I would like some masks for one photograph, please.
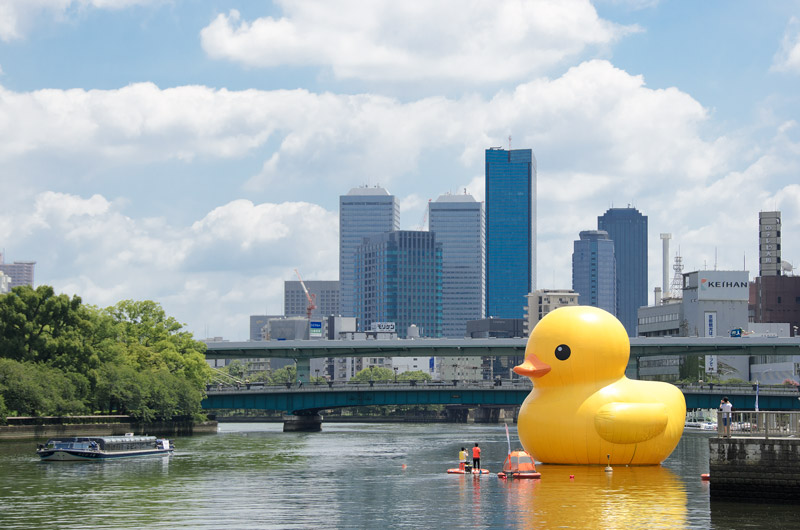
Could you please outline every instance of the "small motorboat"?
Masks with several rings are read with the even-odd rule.
[[[498,477],[502,478],[529,479],[537,479],[541,478],[541,474],[536,471],[534,462],[530,455],[525,450],[517,450],[509,453],[504,463],[502,471],[498,473]]]

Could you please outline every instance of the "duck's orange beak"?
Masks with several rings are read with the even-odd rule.
[[[520,375],[537,378],[537,377],[541,377],[548,373],[551,369],[549,365],[541,361],[535,354],[532,354],[526,358],[522,365],[517,366],[513,368],[514,372]]]

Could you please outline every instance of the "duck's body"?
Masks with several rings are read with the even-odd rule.
[[[547,463],[592,464],[620,464],[659,464],[672,452],[682,435],[685,418],[685,399],[675,386],[665,383],[630,380],[623,375],[629,356],[629,341],[624,329],[617,319],[605,311],[593,307],[575,306],[558,309],[547,315],[534,329],[527,346],[525,363],[514,370],[532,378],[535,387],[520,408],[518,429],[520,440],[525,448],[536,460]]]

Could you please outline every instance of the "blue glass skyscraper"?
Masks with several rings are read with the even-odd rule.
[[[360,187],[352,189],[347,195],[340,196],[339,220],[340,224],[340,252],[339,261],[340,315],[348,317],[355,316],[354,297],[355,254],[357,247],[362,244],[365,237],[399,229],[399,207],[396,198],[380,187]]]
[[[498,318],[524,318],[525,296],[536,288],[536,218],[535,214],[536,196],[536,162],[531,149],[507,150],[491,148],[485,151],[486,243],[486,316]]]
[[[435,233],[436,241],[442,244],[442,280],[443,336],[450,338],[461,338],[466,336],[466,322],[470,320],[479,320],[485,316],[485,217],[482,203],[476,202],[471,195],[447,195],[440,196],[435,202],[429,202],[429,230]]]
[[[579,240],[574,241],[574,249],[572,257],[572,289],[579,294],[578,304],[598,307],[616,315],[617,311],[616,302],[616,277],[614,243],[609,237],[606,231],[580,231]]]
[[[617,317],[622,323],[631,337],[636,336],[638,323],[637,316],[639,307],[647,305],[648,276],[647,217],[634,208],[626,208],[611,208],[603,215],[598,217],[598,229],[606,231],[614,242],[616,261],[617,285]]]
[[[356,316],[361,330],[368,330],[373,322],[395,322],[398,337],[406,338],[408,327],[414,323],[418,328],[422,337],[441,337],[442,329],[442,245],[437,243],[433,232],[415,231],[395,231],[365,238],[363,244],[356,249],[355,258],[354,296]]]

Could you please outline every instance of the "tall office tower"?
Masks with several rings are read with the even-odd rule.
[[[442,244],[442,336],[450,338],[462,338],[466,336],[466,321],[483,319],[485,312],[485,220],[483,206],[470,195],[446,195],[440,196],[435,202],[429,202],[429,230],[435,233],[435,241]]]
[[[770,212],[759,212],[759,277],[772,276],[779,276],[782,274],[781,261],[781,215],[780,211],[774,211]]]
[[[648,305],[648,249],[647,216],[642,215],[636,208],[628,207],[626,208],[611,208],[603,215],[598,217],[598,230],[604,230],[614,242],[617,280],[617,317],[632,337],[637,335],[638,309]]]
[[[536,161],[531,149],[509,150],[490,148],[485,153],[486,242],[486,316],[497,318],[524,318],[526,296],[536,288]]]
[[[574,248],[572,258],[572,289],[579,294],[578,304],[589,305],[603,309],[615,315],[617,314],[616,268],[615,261],[615,246],[607,232],[600,230],[580,231],[578,240],[574,241]]]
[[[442,245],[437,242],[434,232],[414,231],[394,231],[368,237],[357,249],[355,255],[355,312],[360,331],[369,330],[373,322],[395,322],[398,338],[406,338],[409,325],[415,324],[422,337],[442,337]]]
[[[6,275],[10,277],[9,286],[9,290],[22,285],[34,286],[34,275],[35,261],[26,261],[18,262],[16,261],[12,264],[5,264],[3,258],[3,254],[0,252],[0,270]]]
[[[312,320],[317,320],[338,314],[340,305],[338,281],[303,281],[304,284],[312,296],[316,306],[311,315]],[[307,316],[308,300],[300,281],[284,281],[284,313],[285,317],[298,316]]]
[[[365,237],[399,229],[399,205],[396,198],[380,187],[361,187],[352,189],[347,195],[340,196],[339,220],[340,224],[339,260],[340,316],[354,317],[354,259],[356,248],[362,244]]]

